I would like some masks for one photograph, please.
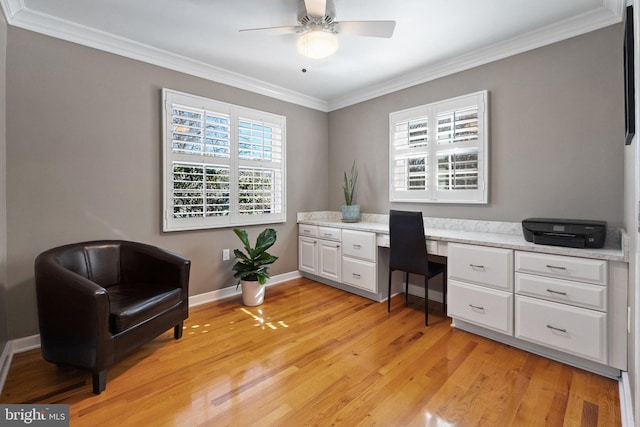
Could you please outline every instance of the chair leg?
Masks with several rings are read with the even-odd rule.
[[[405,302],[409,301],[408,300],[409,281],[409,273],[407,272],[405,272]]]
[[[447,314],[447,268],[446,264],[445,264],[443,272],[443,277],[442,281],[443,285],[443,299],[444,309],[445,317]]]
[[[106,379],[107,369],[97,372],[92,372],[93,393],[97,395],[104,391],[106,387]]]
[[[182,337],[183,329],[183,322],[180,322],[178,325],[174,326],[174,339],[179,339]]]
[[[428,276],[425,276],[425,326],[428,326],[428,300],[429,302],[428,295]]]
[[[388,290],[388,312],[390,312],[391,304],[391,292],[392,278],[392,274],[393,270],[391,269],[389,269]]]

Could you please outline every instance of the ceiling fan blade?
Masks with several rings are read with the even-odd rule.
[[[374,37],[391,38],[395,29],[396,21],[342,21],[335,23],[335,28],[339,34],[345,34],[367,36]]]
[[[302,30],[302,27],[298,26],[281,26],[279,27],[272,27],[258,28],[244,29],[240,29],[239,32],[250,32],[259,31],[276,35],[279,34],[287,34],[296,33]]]
[[[318,18],[321,18],[325,16],[326,8],[326,0],[304,0],[305,7],[308,15]]]

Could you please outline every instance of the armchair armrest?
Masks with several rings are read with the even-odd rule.
[[[121,247],[121,275],[123,283],[132,282],[139,283],[160,284],[171,285],[182,288],[184,298],[188,298],[188,288],[190,268],[190,260],[173,252],[153,246],[135,242],[122,242]]]
[[[94,349],[79,352],[83,360],[75,362],[81,366],[90,366],[95,357],[96,349],[103,349],[104,343],[98,342],[100,337],[109,337],[109,298],[104,288],[82,276],[67,269],[58,263],[54,255],[46,252],[36,258],[35,265],[35,279],[37,291],[37,302],[41,342],[46,343],[43,348],[51,349],[51,353],[58,351],[66,352],[71,348]],[[56,360],[55,354],[51,354],[51,359]]]

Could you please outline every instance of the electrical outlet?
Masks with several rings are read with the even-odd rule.
[[[226,261],[230,259],[230,249],[223,249],[223,253],[222,258],[223,256],[223,261]]]

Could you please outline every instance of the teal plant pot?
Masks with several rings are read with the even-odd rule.
[[[360,222],[360,205],[342,205],[342,222]]]

